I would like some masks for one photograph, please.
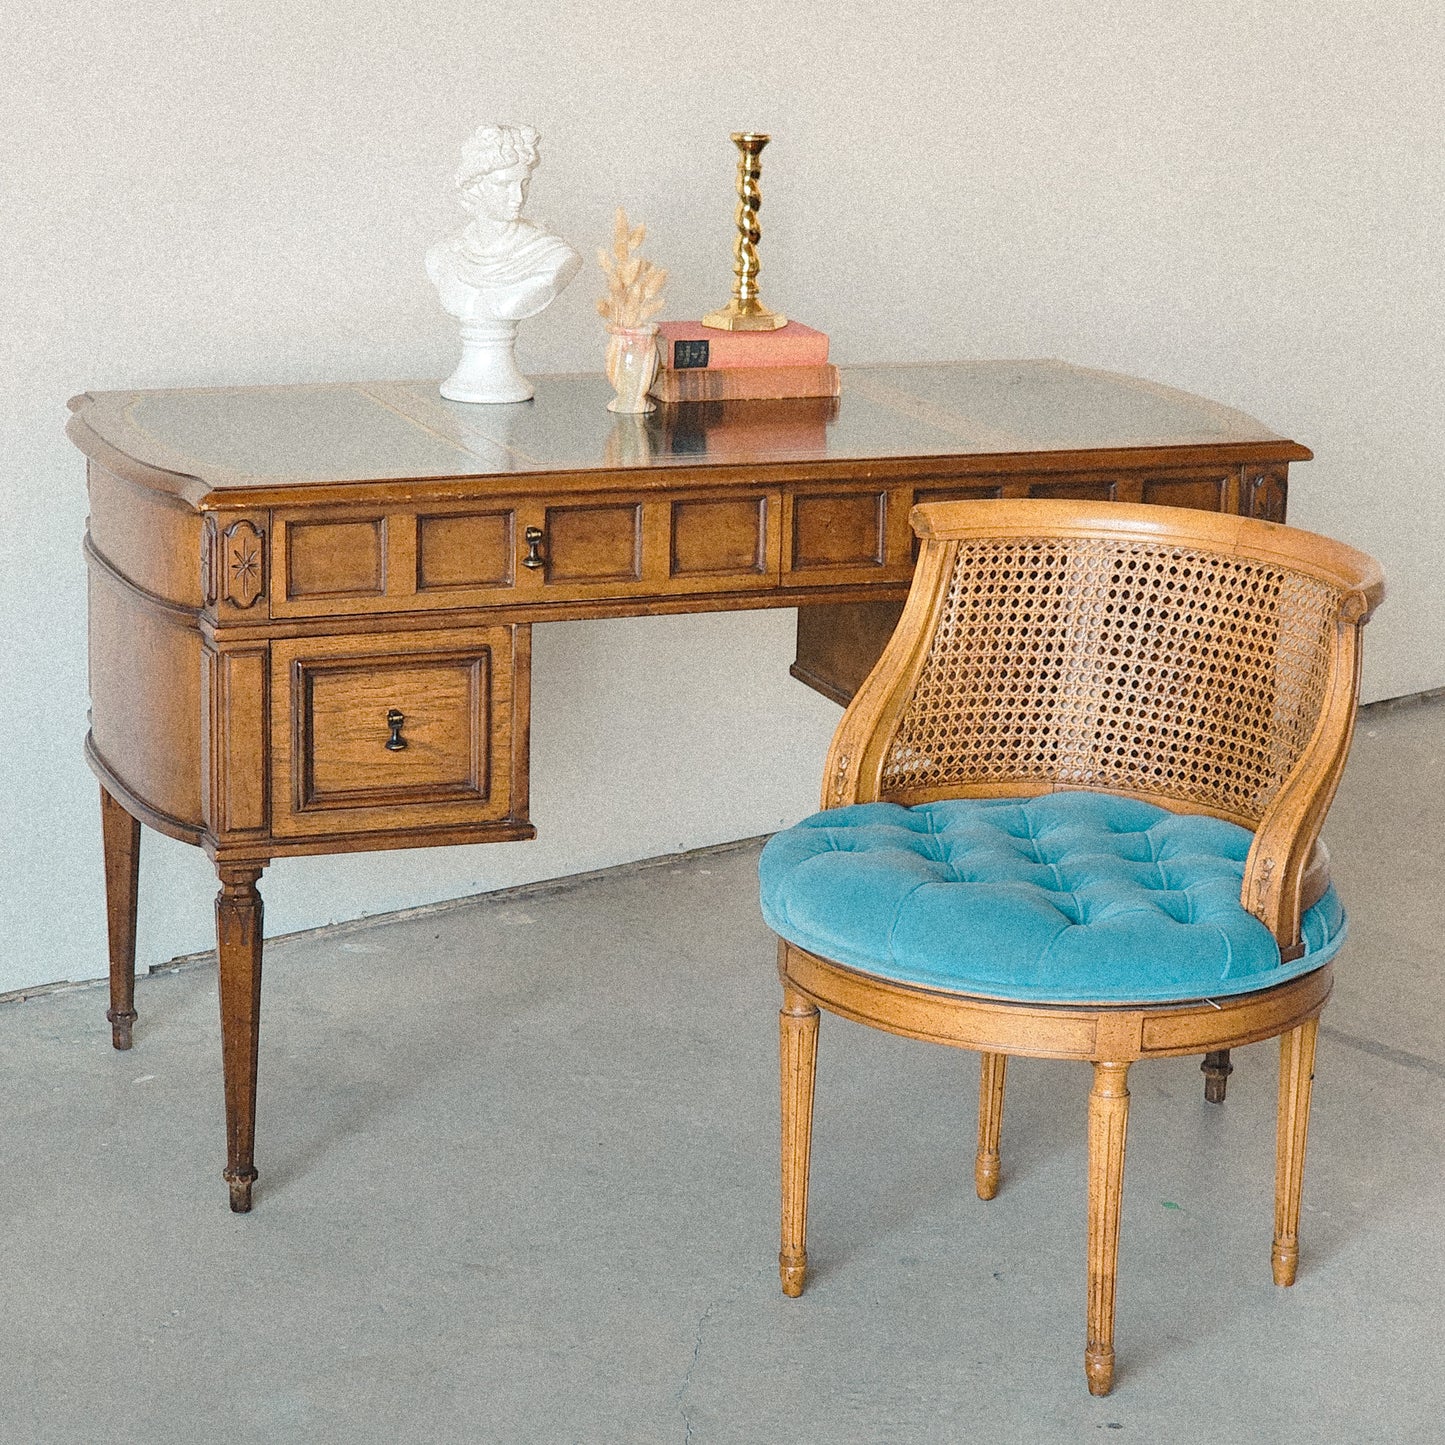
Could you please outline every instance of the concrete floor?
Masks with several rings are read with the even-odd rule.
[[[99,988],[57,993],[0,1010],[0,1441],[45,1442],[420,1442],[1076,1442],[1433,1442],[1445,1440],[1445,994],[1436,921],[1445,830],[1445,705],[1367,712],[1327,833],[1354,927],[1320,1039],[1299,1283],[1286,1292],[1269,1281],[1275,1045],[1239,1050],[1226,1106],[1205,1106],[1195,1059],[1136,1068],[1122,1232],[1116,1392],[1094,1401],[1082,1379],[1085,1066],[1019,1061],[1010,1070],[1002,1193],[986,1205],[971,1190],[976,1059],[825,1018],[820,1059],[808,1294],[790,1302],[777,1290],[774,943],[757,916],[752,846],[604,877],[552,892],[284,940],[268,951],[255,1212],[239,1218],[226,1210],[214,972],[200,966],[143,980],[135,1051],[111,1051]]]

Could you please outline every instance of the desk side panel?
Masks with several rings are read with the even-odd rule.
[[[202,520],[198,513],[168,496],[124,479],[92,459],[88,467],[90,509],[89,538],[91,547],[118,572],[144,590],[178,606],[198,610],[202,605]]]
[[[89,618],[91,734],[100,762],[134,798],[185,832],[201,828],[200,749],[202,643],[194,614],[156,602],[137,591],[92,555],[89,561]]]

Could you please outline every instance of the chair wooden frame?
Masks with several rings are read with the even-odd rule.
[[[1272,1267],[1276,1284],[1292,1285],[1297,1271],[1300,1204],[1317,1022],[1333,984],[1330,964],[1278,985],[1223,999],[1133,1006],[1018,1004],[900,983],[830,961],[781,939],[782,1226],[779,1265],[784,1294],[801,1295],[807,1271],[806,1220],[819,1008],[897,1034],[975,1050],[982,1056],[975,1190],[985,1201],[996,1194],[1006,1063],[1009,1055],[1089,1061],[1095,1074],[1088,1105],[1088,1267],[1086,1377],[1091,1393],[1107,1394],[1113,1384],[1115,1280],[1131,1064],[1141,1059],[1203,1053],[1219,1098],[1231,1048],[1277,1036],[1281,1042]],[[1249,826],[1256,834],[1245,865],[1241,902],[1271,929],[1286,961],[1301,957],[1300,915],[1327,887],[1327,859],[1317,838],[1348,756],[1358,691],[1361,629],[1384,595],[1380,567],[1369,557],[1330,539],[1267,522],[1172,508],[1046,501],[967,502],[919,505],[910,518],[923,544],[910,597],[892,640],[840,723],[827,756],[822,801],[824,809],[881,800],[912,804],[944,797],[1031,796],[1069,786],[1054,780],[989,780],[923,789],[899,789],[886,772],[891,749],[927,661],[962,545],[985,539],[1088,539],[1194,548],[1220,557],[1253,559],[1328,584],[1337,596],[1320,709],[1307,742],[1258,816],[1177,796],[1110,787],[1178,811],[1210,813]]]

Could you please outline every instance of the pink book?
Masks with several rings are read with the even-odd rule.
[[[709,370],[788,366],[821,366],[827,363],[829,343],[827,334],[791,320],[781,328],[766,332],[726,331],[711,329],[693,321],[666,321],[659,324],[658,342],[662,370]]]

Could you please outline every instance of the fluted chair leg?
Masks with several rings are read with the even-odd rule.
[[[1274,1237],[1272,1251],[1273,1279],[1278,1286],[1294,1284],[1299,1256],[1298,1231],[1318,1020],[1316,1016],[1280,1037],[1280,1073],[1277,1128],[1277,1158]]]
[[[817,1007],[803,995],[785,984],[780,1020],[781,1146],[782,1209],[779,1267],[783,1293],[794,1298],[803,1292],[807,1266],[806,1231],[811,1137],[819,1014]]]
[[[1129,1099],[1127,1084],[1129,1063],[1096,1062],[1088,1115],[1088,1340],[1084,1359],[1089,1393],[1104,1396],[1112,1388],[1114,1368],[1113,1344],[1118,1238]]]
[[[1233,1072],[1229,1049],[1206,1052],[1201,1065],[1201,1070],[1205,1076],[1205,1098],[1206,1102],[1219,1104],[1225,1102],[1228,1076]]]
[[[997,1194],[1000,1177],[1000,1137],[1004,1097],[1007,1054],[982,1053],[980,1057],[980,1084],[977,1150],[975,1164],[975,1182],[978,1198],[989,1201]]]

